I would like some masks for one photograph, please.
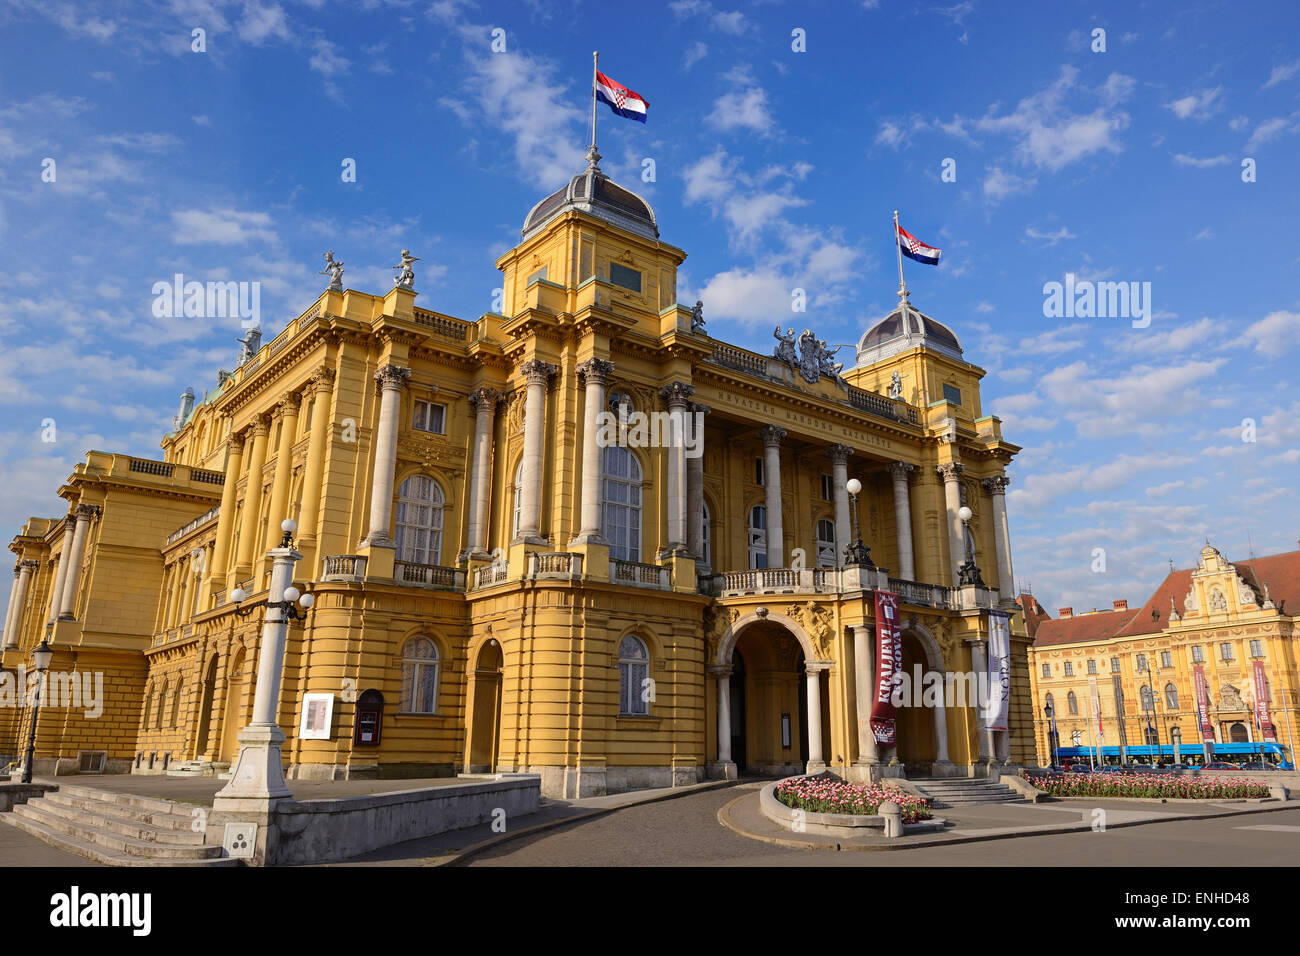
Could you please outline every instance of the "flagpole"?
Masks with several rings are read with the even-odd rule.
[[[594,157],[596,149],[597,96],[598,51],[593,51],[593,74],[591,92],[591,139],[589,153],[589,158]]]
[[[898,211],[894,210],[893,221],[900,283],[898,294],[900,301],[900,324],[901,330],[905,335],[909,334],[908,321],[908,293],[905,283],[902,261],[900,228],[898,220]]]

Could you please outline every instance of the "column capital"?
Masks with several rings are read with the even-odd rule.
[[[688,402],[688,409],[690,412],[705,415],[710,414],[712,410],[711,407],[705,404],[696,402]]]
[[[335,370],[327,366],[322,366],[313,372],[311,379],[311,387],[318,394],[328,393],[332,389],[336,375]]]
[[[258,415],[251,427],[254,438],[260,437],[264,437],[269,434],[269,424],[264,416]]]
[[[806,676],[813,676],[831,668],[834,662],[830,661],[805,661],[805,672]]]
[[[39,566],[40,562],[35,559],[23,559],[20,563],[21,566],[29,568],[35,571]]]
[[[986,493],[991,496],[1004,495],[1006,489],[1011,482],[1011,478],[1005,474],[1001,474],[984,478],[981,483]]]
[[[842,444],[834,444],[825,449],[825,454],[832,459],[833,464],[842,465],[846,465],[849,457],[855,453],[853,447]]]
[[[685,382],[678,381],[662,387],[658,391],[661,398],[669,407],[679,406],[684,408],[688,403],[695,390],[693,385]]]
[[[888,468],[894,480],[906,482],[914,468],[912,464],[901,461],[894,461],[889,464]]]
[[[787,430],[778,426],[772,425],[768,425],[758,429],[758,434],[765,447],[771,448],[779,446],[780,442],[787,434]]]
[[[280,414],[291,414],[296,415],[300,408],[302,397],[298,392],[286,391],[279,399],[276,407]]]
[[[577,365],[576,370],[585,383],[601,385],[606,384],[615,367],[612,361],[593,357]]]
[[[411,369],[392,364],[388,364],[377,370],[374,376],[375,381],[379,384],[380,388],[386,390],[401,390],[409,379],[411,375]]]
[[[242,454],[247,438],[245,429],[240,431],[231,433],[228,440],[230,444],[230,450],[235,453]]]
[[[519,370],[526,378],[528,385],[546,385],[548,380],[557,370],[557,366],[537,359],[533,359],[520,365]]]
[[[706,669],[708,673],[717,677],[728,677],[732,675],[733,671],[732,665],[728,664],[711,664]]]
[[[496,405],[503,397],[501,392],[493,388],[484,386],[473,391],[467,396],[467,400],[477,411],[491,413],[495,412]]]
[[[937,465],[936,471],[945,482],[958,481],[964,470],[964,466],[956,461]]]
[[[101,509],[97,506],[80,502],[75,509],[75,516],[77,521],[90,521],[99,514]]]
[[[75,513],[68,513],[63,520],[65,533],[71,535],[75,530],[77,521],[77,517]]]
[[[23,562],[19,561],[14,565],[13,572],[14,577],[18,578],[21,572]]]

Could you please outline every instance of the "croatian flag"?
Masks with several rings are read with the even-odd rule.
[[[601,73],[596,72],[597,84],[596,91],[598,99],[606,103],[617,115],[645,123],[648,104],[642,97]]]
[[[923,243],[899,225],[898,230],[898,242],[903,255],[922,264],[938,265],[942,250],[927,245]]]

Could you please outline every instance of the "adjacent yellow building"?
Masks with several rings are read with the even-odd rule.
[[[1035,707],[1036,747],[1041,765],[1053,759],[1051,724],[1045,710],[1050,703],[1055,713],[1056,747],[1113,747],[1157,744],[1193,763],[1202,760],[1203,719],[1215,743],[1273,742],[1282,746],[1293,763],[1295,733],[1300,732],[1297,698],[1297,612],[1300,608],[1300,550],[1233,563],[1207,543],[1192,570],[1173,570],[1140,609],[1130,609],[1126,600],[1116,600],[1112,608],[1076,614],[1073,608],[1060,608],[1058,619],[1051,619],[1030,595],[1020,597],[1029,631],[1035,636],[1029,657]],[[1197,672],[1204,679],[1206,707],[1197,708]]]
[[[13,673],[48,633],[57,673],[103,672],[107,692],[100,717],[54,699],[40,711],[36,771],[222,772],[233,762],[252,703],[261,614],[240,615],[229,595],[246,590],[245,608],[267,598],[269,559],[285,517],[296,521],[297,586],[314,594],[313,610],[290,628],[278,713],[289,779],[525,770],[541,773],[544,794],[575,796],[695,782],[706,777],[828,769],[858,779],[885,774],[978,774],[1034,758],[1024,620],[1013,616],[1010,731],[983,733],[975,705],[902,708],[896,748],[877,748],[867,724],[874,673],[873,590],[895,591],[903,604],[903,668],[959,672],[983,669],[992,608],[1014,608],[1005,470],[1017,451],[980,403],[981,369],[968,362],[954,333],[906,304],[863,334],[853,367],[841,370],[812,331],[778,330],[774,355],[754,353],[709,336],[704,312],[677,304],[677,271],[687,253],[662,240],[652,208],[601,173],[593,147],[587,168],[528,213],[519,244],[501,257],[504,309],[469,322],[416,306],[414,287],[375,294],[332,286],[267,344],[251,335],[238,366],[198,402],[188,390],[159,461],[91,451],[59,490],[68,515],[30,520],[10,544],[17,558],[2,664]],[[861,481],[856,510],[874,565],[844,566],[854,521],[847,483]],[[0,742],[18,756],[27,737],[28,708],[0,711]],[[958,580],[968,546],[983,579]],[[693,441],[663,441],[663,427],[681,427]],[[606,413],[624,416],[628,429],[609,431]]]

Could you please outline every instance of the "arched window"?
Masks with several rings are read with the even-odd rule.
[[[168,684],[164,683],[158,693],[155,712],[155,729],[161,730],[164,725],[164,714],[167,698]]]
[[[1150,710],[1154,710],[1154,695],[1152,689],[1148,686],[1144,685],[1141,689],[1141,693],[1142,709],[1145,711]]]
[[[711,516],[710,511],[706,502],[702,502],[702,530],[703,552],[701,556],[702,562],[712,568],[711,549]]]
[[[178,685],[173,697],[173,704],[170,725],[174,727],[178,726],[182,697],[182,692],[184,685],[182,680]]]
[[[1231,725],[1229,733],[1231,743],[1241,743],[1248,742],[1249,738],[1249,734],[1245,725],[1239,721]]]
[[[1045,698],[1045,710],[1055,716],[1055,706],[1053,694],[1048,693]]]
[[[396,515],[396,556],[398,560],[415,564],[434,565],[439,564],[444,497],[442,490],[432,478],[424,475],[413,475],[399,485]]]
[[[1170,710],[1177,710],[1179,705],[1178,700],[1178,694],[1176,686],[1172,682],[1166,685],[1165,692],[1167,708]]]
[[[822,519],[817,522],[816,528],[817,534],[817,553],[816,567],[837,567],[837,561],[834,522],[828,519]]]
[[[1077,715],[1078,711],[1078,707],[1077,698],[1074,692],[1070,691],[1067,697],[1067,701],[1068,713],[1072,715]]]
[[[1144,734],[1145,744],[1148,746],[1159,746],[1159,732],[1153,727],[1145,727]]]
[[[1071,735],[1072,746],[1079,747],[1083,745],[1083,736],[1082,731],[1074,730]]]
[[[748,548],[749,568],[754,569],[767,568],[766,531],[766,508],[762,505],[755,505],[749,513],[748,536]]]
[[[610,557],[618,560],[639,561],[641,556],[641,493],[642,471],[636,456],[627,449],[611,445],[603,449],[603,497],[602,534],[610,543]]]
[[[636,637],[628,635],[621,640],[619,647],[620,693],[620,715],[642,716],[648,715],[648,687],[649,655],[644,643]]]
[[[515,473],[513,487],[513,502],[510,540],[518,538],[522,515],[522,490],[524,467],[523,459],[521,459]]]
[[[402,650],[402,663],[403,673],[402,712],[430,714],[436,713],[438,681],[438,654],[436,646],[432,640],[421,636],[407,641]]]

